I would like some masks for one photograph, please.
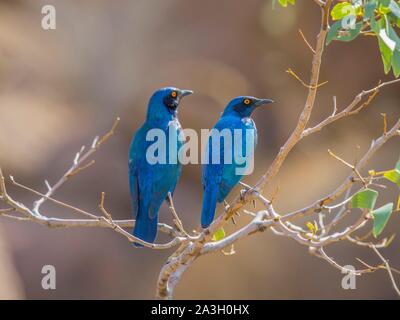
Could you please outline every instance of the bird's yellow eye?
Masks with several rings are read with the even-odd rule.
[[[177,97],[177,92],[175,91],[174,90],[171,94],[172,97],[175,98]]]
[[[246,98],[246,100],[245,98],[243,102],[245,105],[249,105],[251,103],[250,99]]]

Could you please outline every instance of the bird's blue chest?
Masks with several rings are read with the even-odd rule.
[[[252,148],[254,149],[257,143],[257,130],[253,119],[249,117],[250,118],[245,118],[241,119],[241,121],[243,125],[243,129],[246,135],[245,142],[246,143],[250,142],[252,144]]]
[[[212,164],[212,154],[209,160],[211,164],[207,165],[203,173],[203,182],[210,181],[219,185],[218,201],[222,201],[230,191],[240,180],[245,171],[249,159],[253,157],[255,148],[257,141],[257,137],[256,128],[254,122],[250,117],[246,118],[242,118],[235,116],[223,116],[214,128],[220,131],[228,129],[232,136],[231,144],[226,144],[224,139],[220,139],[220,164]],[[212,138],[209,141],[209,150],[210,154],[214,153],[214,146],[212,146]],[[226,152],[226,147],[233,148]],[[225,157],[230,154],[229,160]]]
[[[137,132],[134,137],[130,148],[130,152],[129,156],[130,160],[130,166],[138,169],[145,170],[146,167],[161,178],[166,178],[166,176],[176,176],[178,172],[176,170],[180,168],[180,165],[178,157],[178,152],[181,148],[183,144],[182,134],[183,134],[179,121],[176,119],[175,119],[161,123],[145,123]]]
[[[252,118],[248,117],[244,118],[234,117],[228,117],[219,124],[217,124],[216,128],[221,129],[229,129],[231,133],[232,137],[232,153],[233,157],[236,153],[243,155],[252,155],[253,152],[257,143],[257,133],[255,124]]]

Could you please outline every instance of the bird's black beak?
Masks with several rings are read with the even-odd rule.
[[[263,105],[269,104],[274,102],[273,100],[269,99],[258,99],[255,104],[255,106],[258,106],[256,107]]]
[[[182,97],[193,94],[193,91],[191,90],[179,90],[179,96]]]

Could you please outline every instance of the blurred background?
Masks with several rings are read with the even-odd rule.
[[[320,25],[320,11],[313,1],[302,1],[285,9],[278,6],[273,11],[271,0],[213,0],[193,1],[175,0],[65,1],[1,0],[0,5],[0,163],[6,174],[14,175],[17,181],[44,192],[44,179],[54,184],[68,168],[81,145],[90,143],[94,136],[107,132],[117,115],[121,117],[120,128],[95,156],[96,164],[69,181],[56,193],[55,198],[96,213],[101,190],[107,193],[106,206],[115,218],[131,219],[127,172],[127,154],[131,137],[144,119],[148,98],[155,89],[168,85],[194,90],[195,94],[185,99],[181,106],[179,116],[184,127],[198,130],[212,127],[229,99],[238,95],[251,95],[274,99],[276,103],[258,111],[254,117],[259,131],[259,143],[255,159],[256,171],[243,181],[251,185],[265,171],[293,128],[305,102],[306,88],[285,72],[289,67],[308,82],[312,54],[299,35],[299,27],[313,45]],[[29,222],[16,222],[3,217],[0,221],[0,298],[59,299],[153,299],[160,269],[172,251],[134,250],[125,238],[107,229],[51,229]],[[387,273],[382,271],[357,277],[357,290],[343,290],[341,286],[342,274],[324,261],[309,255],[307,249],[293,240],[276,236],[267,231],[243,240],[235,245],[236,254],[231,256],[216,253],[201,257],[186,273],[176,289],[175,297],[182,299],[324,299],[395,298]],[[327,154],[328,147],[351,163],[368,148],[371,139],[382,134],[382,113],[387,113],[390,125],[400,116],[398,85],[384,88],[374,102],[358,116],[342,120],[307,138],[293,150],[274,184],[267,191],[280,187],[275,203],[280,214],[297,209],[330,192],[350,173],[348,169]],[[330,82],[319,89],[311,124],[315,124],[332,112],[332,97],[336,95],[339,109],[346,106],[357,93],[391,77],[384,75],[376,38],[360,37],[352,43],[332,43],[324,53],[320,80]],[[201,200],[200,166],[189,165],[184,167],[175,195],[175,205],[187,230],[198,229]],[[342,265],[352,264],[359,268],[358,257],[372,264],[380,263],[375,253],[342,242],[326,249]],[[400,154],[399,139],[393,139],[372,160],[368,169],[392,169]],[[44,31],[41,27],[41,7],[50,3],[56,7],[56,30]],[[42,266],[55,265],[57,273],[57,289],[46,291],[41,288]],[[400,266],[399,241],[396,237],[393,244],[382,252],[394,266]],[[42,214],[55,217],[77,217],[64,209],[48,203],[42,207]],[[33,195],[9,186],[9,193],[28,206],[36,199]],[[397,199],[398,190],[392,188],[381,192],[378,205]],[[398,231],[399,216],[393,215],[385,232],[386,236]],[[161,221],[172,223],[169,211],[164,205],[160,214]],[[246,223],[248,217],[241,215],[239,225]],[[161,235],[159,241],[167,240]]]

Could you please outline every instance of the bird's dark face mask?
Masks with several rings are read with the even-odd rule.
[[[242,117],[249,117],[255,109],[259,107],[260,106],[268,104],[273,102],[273,100],[267,99],[260,99],[253,97],[248,96],[250,97],[243,97],[237,98],[237,102],[233,105],[233,109]]]
[[[175,89],[177,90],[172,90],[164,99],[164,103],[168,110],[172,115],[175,115],[180,102],[181,98],[187,95],[194,93],[190,90],[181,90]]]

